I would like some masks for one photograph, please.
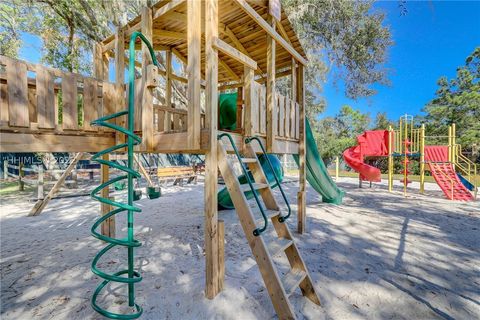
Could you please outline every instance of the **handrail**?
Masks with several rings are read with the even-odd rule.
[[[249,143],[253,140],[256,140],[260,146],[261,149],[263,154],[267,160],[267,162],[272,172],[278,187],[287,206],[288,210],[288,214],[285,216],[280,216],[279,219],[280,222],[283,222],[290,217],[291,213],[291,208],[287,198],[281,186],[280,182],[270,161],[265,150],[263,145],[258,137],[254,136],[245,139],[245,143]]]
[[[474,187],[474,196],[476,199],[478,186],[477,177],[477,164],[472,161],[461,153],[461,144],[454,144],[454,155],[455,165],[461,169],[466,176],[465,179],[471,183]],[[460,159],[463,163],[461,165]],[[467,167],[466,169],[465,164]]]
[[[261,213],[264,220],[264,226],[261,228],[256,228],[253,232],[253,236],[258,236],[265,231],[268,225],[268,220],[262,205],[259,199],[256,191],[253,186],[249,173],[246,168],[239,153],[233,140],[229,133],[222,133],[216,138],[220,141],[223,137],[227,137],[230,142],[237,157],[241,165],[242,171],[245,176],[251,190],[254,196],[256,202],[259,208]]]

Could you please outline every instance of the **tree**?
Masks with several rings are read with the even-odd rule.
[[[341,107],[341,109],[338,114],[333,117],[328,117],[321,119],[315,127],[315,136],[319,149],[320,154],[327,165],[337,156],[341,155],[344,150],[356,144],[356,137],[369,128],[371,120],[368,113],[365,114],[347,105]]]
[[[351,98],[371,96],[377,92],[371,86],[376,83],[387,84],[387,72],[383,65],[386,59],[387,50],[392,44],[391,35],[388,27],[383,26],[384,15],[372,10],[373,1],[355,1],[341,0],[337,1],[317,0],[283,0],[283,4],[286,11],[295,28],[300,39],[307,52],[310,63],[307,72],[307,80],[314,87],[324,75],[327,68],[324,61],[325,55],[329,62],[337,66],[339,72],[336,76],[342,79],[345,83],[346,90],[345,94]]]
[[[395,126],[395,122],[394,122],[389,119],[388,120],[387,113],[385,112],[378,112],[376,115],[375,120],[373,125],[372,130],[388,130],[389,126]]]
[[[429,135],[445,135],[449,125],[456,123],[456,129],[457,143],[462,145],[465,151],[472,151],[472,147],[480,145],[480,47],[477,47],[472,54],[467,57],[464,66],[457,68],[456,77],[450,80],[446,77],[442,77],[437,81],[438,87],[435,98],[424,107],[426,126]]]

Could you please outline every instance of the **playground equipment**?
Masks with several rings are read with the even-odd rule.
[[[291,215],[290,206],[277,177],[273,174],[275,180],[281,192],[288,209],[287,215],[281,215],[279,206],[272,192],[268,180],[252,146],[252,141],[257,141],[259,146],[264,150],[261,140],[255,137],[246,139],[242,157],[239,152],[232,137],[226,132],[218,136],[219,141],[218,146],[219,168],[224,179],[250,247],[256,260],[275,309],[281,319],[295,319],[295,313],[288,298],[294,292],[296,288],[300,287],[303,295],[319,306],[320,301],[310,276],[292,236],[288,226],[285,222]],[[234,172],[232,164],[227,156],[226,145],[223,138],[227,138],[233,149],[247,183],[242,185]],[[272,257],[283,252],[287,256],[289,263],[289,270],[285,276],[280,277]],[[255,215],[245,196],[245,191],[251,191],[263,219],[263,227],[256,227]],[[274,232],[268,232],[269,219],[274,227]],[[273,167],[266,156],[269,169],[273,171]],[[251,179],[246,167],[247,165],[254,179]],[[260,200],[261,196],[263,204]]]
[[[127,239],[114,239],[115,214],[125,211],[132,220],[137,209],[133,204],[134,192],[128,184],[128,204],[110,200],[110,189],[116,178],[110,179],[109,167],[121,166],[111,160],[115,155],[109,152],[129,154],[127,164],[121,167],[130,182],[139,174],[132,169],[133,157],[129,153],[178,153],[205,154],[205,251],[206,297],[212,299],[222,290],[224,278],[222,256],[223,235],[217,209],[217,176],[220,158],[218,135],[227,131],[218,129],[218,91],[237,91],[237,119],[235,129],[227,130],[240,152],[253,147],[254,152],[261,153],[260,145],[244,142],[247,137],[258,137],[268,153],[281,154],[299,154],[299,187],[297,197],[297,230],[304,233],[306,226],[306,212],[305,197],[306,175],[304,67],[307,63],[305,52],[283,10],[266,10],[264,4],[242,0],[178,0],[157,2],[152,8],[144,7],[140,15],[94,46],[93,59],[94,73],[91,77],[0,56],[0,152],[75,152],[100,153],[102,188],[96,189],[96,196],[100,201],[102,218],[94,226],[102,229],[95,234],[109,243],[106,248],[116,245],[127,247],[130,259],[126,274],[109,275],[96,270],[105,280],[97,289],[95,299],[110,280],[127,283],[129,290],[129,304],[135,305],[134,286],[141,279],[131,266],[134,249],[138,244],[130,231]],[[132,47],[143,56],[136,64],[136,80],[125,85],[126,46],[135,32],[142,32],[142,40]],[[291,277],[281,285],[266,283],[279,318],[295,318],[289,301],[278,302],[277,297],[284,297]],[[294,284],[299,281],[304,292],[318,302],[313,296],[313,284],[305,279],[304,273],[295,272]],[[276,79],[287,76],[291,79],[289,97],[276,93]],[[255,248],[265,248],[264,240],[251,234],[257,227],[253,219],[247,236],[250,244],[263,242]],[[295,266],[301,263],[294,247],[286,248]],[[124,111],[127,96],[130,108],[132,98],[136,109]],[[287,239],[292,238],[282,223],[279,229]],[[225,145],[224,152],[233,152],[233,145]],[[152,56],[152,48],[156,57],[163,57],[159,65]],[[244,208],[233,201],[237,212]],[[105,316],[115,316],[96,307]],[[131,318],[142,310],[137,306]]]
[[[322,201],[328,203],[341,204],[344,194],[344,192],[338,188],[328,172],[326,167],[320,156],[316,142],[308,120],[305,120],[306,148],[306,176],[307,180],[316,191],[322,195]],[[237,93],[233,94],[221,94],[219,98],[220,111],[219,116],[220,129],[231,128],[235,128],[237,113]],[[265,154],[260,160],[266,170],[268,181],[273,189],[277,184],[272,173],[275,172],[280,176],[279,172],[281,169],[281,162]],[[226,187],[218,193],[219,208],[224,209],[233,209],[231,200]],[[300,165],[299,160],[299,156],[294,154],[293,156],[297,164]],[[253,194],[246,192],[247,199],[251,198]],[[270,166],[273,164],[274,169],[270,170],[267,166],[268,161]],[[240,182],[246,183],[245,177],[242,176]]]
[[[343,154],[345,162],[353,169],[358,172],[360,181],[380,182],[381,178],[380,170],[364,162],[364,157],[388,157],[388,182],[389,192],[393,190],[394,157],[401,157],[403,166],[403,179],[399,180],[403,183],[403,192],[406,197],[410,171],[409,165],[411,158],[418,158],[420,165],[420,193],[424,193],[425,171],[429,171],[448,199],[469,201],[476,199],[477,189],[477,165],[461,154],[461,147],[455,143],[455,124],[450,125],[448,136],[425,136],[425,125],[415,128],[413,117],[409,115],[400,116],[398,131],[391,127],[387,130],[367,131],[357,137],[358,145],[347,149]],[[448,145],[426,145],[426,139],[435,140],[448,138]]]
[[[318,151],[318,148],[312,131],[308,119],[306,119],[306,158],[307,180],[316,191],[322,195],[322,201],[328,203],[341,204],[345,192],[338,188],[328,172],[326,167]],[[298,155],[293,155],[294,158],[298,165],[300,164]]]
[[[135,71],[135,42],[138,37],[148,46],[154,65],[158,66],[153,49],[147,39],[139,32],[134,32],[131,37],[130,42],[128,109],[94,120],[92,124],[115,130],[125,135],[127,141],[108,148],[95,154],[91,159],[103,165],[121,170],[126,175],[121,175],[109,181],[104,182],[92,191],[91,196],[103,204],[117,208],[100,217],[93,225],[91,231],[93,236],[109,244],[99,252],[92,261],[92,272],[104,279],[94,292],[92,299],[92,305],[95,310],[106,317],[120,319],[136,319],[142,314],[143,310],[135,301],[134,284],[142,280],[141,275],[134,268],[134,249],[142,244],[134,238],[134,213],[141,212],[141,208],[133,206],[133,201],[139,199],[138,193],[134,192],[134,179],[140,178],[140,173],[134,170],[134,145],[141,144],[141,138],[134,134],[134,119],[135,103],[134,99]],[[130,307],[135,307],[136,312],[131,314],[120,314],[109,311],[98,305],[97,300],[98,296],[105,286],[111,281],[128,284],[128,303]],[[128,259],[128,268],[114,273],[109,273],[100,269],[97,264],[105,254],[117,246],[127,247]],[[101,234],[97,230],[104,221],[122,212],[127,212],[127,239],[120,239]],[[107,188],[112,184],[122,180],[127,180],[127,191],[128,199],[126,204],[116,201],[104,196],[103,190]],[[120,165],[116,162],[106,160],[103,156],[125,148],[128,155],[127,166]],[[123,116],[127,116],[127,129],[108,121],[117,119]]]

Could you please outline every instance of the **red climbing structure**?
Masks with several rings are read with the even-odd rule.
[[[463,185],[455,171],[453,164],[448,161],[448,146],[425,146],[425,161],[428,166],[433,177],[448,199],[454,200],[473,201],[474,197],[467,188]]]

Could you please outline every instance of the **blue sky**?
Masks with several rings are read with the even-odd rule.
[[[364,112],[370,112],[373,116],[380,111],[386,111],[391,120],[396,120],[402,113],[419,114],[423,106],[434,97],[437,79],[441,76],[454,77],[457,67],[463,65],[466,57],[480,44],[480,1],[416,1],[408,0],[406,4],[408,11],[407,15],[401,17],[397,0],[376,2],[373,10],[380,10],[387,14],[385,24],[389,26],[395,43],[389,50],[386,67],[392,71],[389,77],[391,81],[391,87],[375,86],[379,94],[367,99],[352,100],[345,97],[342,83],[333,84],[332,75],[328,76],[322,94],[327,99],[327,109],[320,117],[331,116],[337,113],[341,106],[347,104]],[[34,62],[39,62],[42,44],[40,38],[27,34],[23,35],[24,44],[20,52],[20,58]]]
[[[408,11],[407,15],[401,17],[397,0],[376,2],[374,9],[386,12],[386,23],[390,28],[395,44],[390,48],[386,65],[392,72],[390,76],[391,87],[375,86],[379,94],[367,99],[360,99],[356,101],[346,98],[341,83],[335,87],[328,76],[323,93],[327,101],[327,109],[320,117],[331,116],[338,112],[342,105],[347,104],[364,112],[370,112],[373,116],[380,111],[386,111],[391,120],[397,120],[399,116],[406,113],[413,114],[419,114],[423,106],[434,97],[437,79],[442,76],[454,77],[457,67],[463,65],[467,56],[472,53],[475,47],[480,45],[480,1],[406,1]]]

